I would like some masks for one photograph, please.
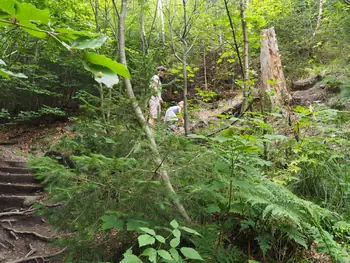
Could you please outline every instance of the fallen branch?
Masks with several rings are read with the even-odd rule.
[[[50,241],[52,238],[45,236],[42,235],[38,233],[29,231],[22,231],[14,229],[9,227],[5,227],[3,226],[4,229],[11,232],[18,234],[21,234],[32,235],[44,241]]]
[[[47,261],[47,259],[58,256],[59,255],[63,253],[67,248],[65,246],[65,248],[60,251],[59,251],[55,253],[44,256],[39,256],[24,258],[19,259],[14,261],[8,262],[6,263],[23,263],[33,261],[38,261],[40,258],[43,262]]]

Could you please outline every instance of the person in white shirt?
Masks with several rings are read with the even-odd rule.
[[[170,122],[174,121],[175,122],[179,120],[183,121],[183,117],[181,113],[184,107],[184,103],[185,102],[181,101],[175,106],[173,106],[167,109],[164,119],[165,122]]]
[[[150,87],[152,90],[152,95],[149,101],[149,109],[150,117],[149,121],[152,126],[154,127],[155,125],[161,110],[161,105],[163,102],[161,95],[162,89],[162,81],[164,76],[167,71],[167,68],[161,66],[157,68],[158,74],[153,76],[151,82]]]

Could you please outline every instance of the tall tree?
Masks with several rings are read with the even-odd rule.
[[[191,222],[191,220],[182,204],[181,205],[180,200],[173,187],[169,176],[165,168],[164,169],[163,161],[158,150],[154,135],[152,131],[149,127],[134,94],[133,88],[130,79],[124,77],[124,83],[128,96],[131,100],[133,109],[137,119],[148,140],[150,144],[150,147],[155,157],[155,161],[159,169],[161,176],[165,183],[165,184],[169,191],[169,194],[179,212],[187,222]],[[121,5],[121,10],[119,20],[119,50],[121,63],[126,66],[127,66],[126,54],[125,49],[125,23],[127,12],[127,0],[122,0]]]

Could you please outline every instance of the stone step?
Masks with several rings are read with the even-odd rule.
[[[0,195],[0,211],[1,213],[4,209],[15,208],[21,208],[32,205],[35,201],[39,200],[40,196],[34,196],[36,195],[31,196],[19,195]]]
[[[28,166],[27,162],[23,161],[7,160],[4,160],[0,161],[7,165],[11,167],[20,168],[28,168]]]
[[[43,187],[39,184],[20,184],[4,183],[0,183],[0,194],[11,194],[16,195],[14,194],[29,195],[33,195],[38,192],[43,190]]]
[[[14,174],[0,173],[0,182],[7,183],[36,183],[40,182],[33,176],[28,174]]]
[[[31,174],[31,170],[26,168],[10,167],[0,167],[0,172],[4,173],[21,174]]]

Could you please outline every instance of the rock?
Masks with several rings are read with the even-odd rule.
[[[293,102],[296,104],[307,106],[315,102],[316,101],[324,101],[327,97],[328,92],[328,88],[326,85],[322,84],[307,90],[300,90],[295,92],[292,97],[293,97]]]

